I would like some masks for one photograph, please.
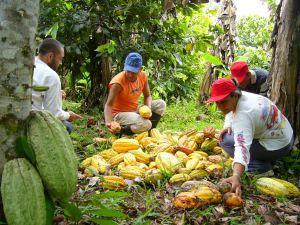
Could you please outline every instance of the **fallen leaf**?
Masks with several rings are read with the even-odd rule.
[[[98,181],[99,183],[99,177],[93,177],[89,178],[89,180],[88,186],[90,186],[91,187],[96,185],[97,183]]]
[[[266,214],[268,215],[264,215],[263,218],[265,221],[266,222],[271,224],[273,225],[282,223],[281,222],[281,220],[274,214]]]
[[[265,214],[268,210],[266,206],[265,205],[261,205],[257,208],[259,209],[257,210],[259,214]]]
[[[174,225],[184,225],[185,223],[185,215],[183,212],[182,214],[178,214],[174,220]]]
[[[216,206],[218,207],[214,207],[212,213],[213,211],[214,216],[215,214],[216,219],[218,219],[224,215],[225,211],[223,206]]]
[[[287,202],[287,206],[294,211],[299,214],[300,214],[300,206],[296,205],[293,204],[289,202],[288,204]]]
[[[285,219],[287,221],[294,224],[298,224],[298,216],[296,215],[292,215],[294,216],[286,216]]]

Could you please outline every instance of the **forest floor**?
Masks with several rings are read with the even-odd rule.
[[[255,188],[253,176],[246,174],[242,177],[243,190],[242,197],[245,202],[244,207],[237,209],[227,209],[224,204],[208,205],[204,207],[184,210],[174,208],[171,201],[179,191],[179,186],[171,185],[165,180],[156,186],[145,184],[142,180],[133,182],[123,191],[105,191],[99,184],[102,176],[89,178],[83,177],[83,171],[79,171],[79,181],[78,190],[72,201],[80,208],[83,213],[82,219],[76,222],[68,217],[68,213],[57,207],[55,225],[72,224],[127,224],[139,225],[154,224],[173,224],[177,225],[218,224],[300,224],[300,198],[289,199],[272,197],[259,194]],[[193,102],[179,102],[169,105],[165,114],[158,126],[161,132],[168,130],[175,131],[183,131],[194,128],[199,131],[208,126],[212,126],[219,130],[222,126],[223,116],[213,107],[208,108],[198,106]],[[98,137],[108,138],[112,136],[104,126],[103,113],[96,110],[84,115],[83,119],[75,122],[75,129],[71,136],[77,154],[80,161],[99,152],[111,148],[111,143],[107,142],[99,144],[93,143],[93,138]],[[277,162],[274,167],[275,177],[289,181],[299,187],[300,183],[300,150],[296,149],[283,159]],[[70,102],[64,102],[64,107],[80,114],[78,103]],[[218,183],[220,179],[230,175],[230,171],[226,170],[221,176],[209,178],[214,183]],[[88,120],[92,117],[97,121],[95,125],[88,125]]]

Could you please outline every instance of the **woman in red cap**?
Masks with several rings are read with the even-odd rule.
[[[232,187],[232,191],[241,196],[241,190],[240,177],[244,171],[262,173],[272,170],[271,162],[276,160],[284,156],[292,149],[293,141],[293,131],[289,122],[286,118],[271,101],[263,96],[239,90],[236,83],[230,79],[222,78],[217,80],[212,84],[211,91],[211,97],[207,102],[216,102],[218,108],[225,116],[224,128],[221,132],[220,139],[220,145],[230,156],[234,158],[233,165],[233,175],[223,181],[230,183]]]

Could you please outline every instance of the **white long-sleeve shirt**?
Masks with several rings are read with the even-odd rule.
[[[33,76],[33,85],[43,86],[47,86],[50,88],[46,91],[42,92],[32,91],[32,109],[37,110],[47,110],[51,112],[54,116],[61,120],[66,120],[70,117],[69,113],[63,110],[62,107],[61,83],[61,82],[57,73],[52,69],[45,63],[37,57],[35,59],[35,66]]]
[[[263,97],[263,96],[242,91],[242,95],[239,99],[237,104],[236,111],[226,115],[225,120],[224,127],[231,127],[233,131],[235,144],[234,159],[233,163],[239,163],[245,166],[246,171],[247,170],[247,166],[250,160],[250,154],[249,150],[253,139],[258,139],[259,143],[268,151],[273,151],[278,150],[288,145],[292,139],[293,131],[289,122],[276,106],[267,98]]]

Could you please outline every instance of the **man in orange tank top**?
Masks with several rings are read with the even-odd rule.
[[[117,121],[121,126],[121,133],[129,135],[136,133],[141,133],[156,127],[166,108],[166,104],[162,99],[152,101],[147,75],[142,70],[142,56],[136,52],[131,52],[126,58],[123,71],[113,77],[109,84],[109,95],[104,108],[105,123],[111,133],[116,133],[116,131],[111,129],[111,121]],[[144,97],[144,105],[148,106],[153,113],[149,119],[145,119],[138,114],[138,100],[142,93]]]

